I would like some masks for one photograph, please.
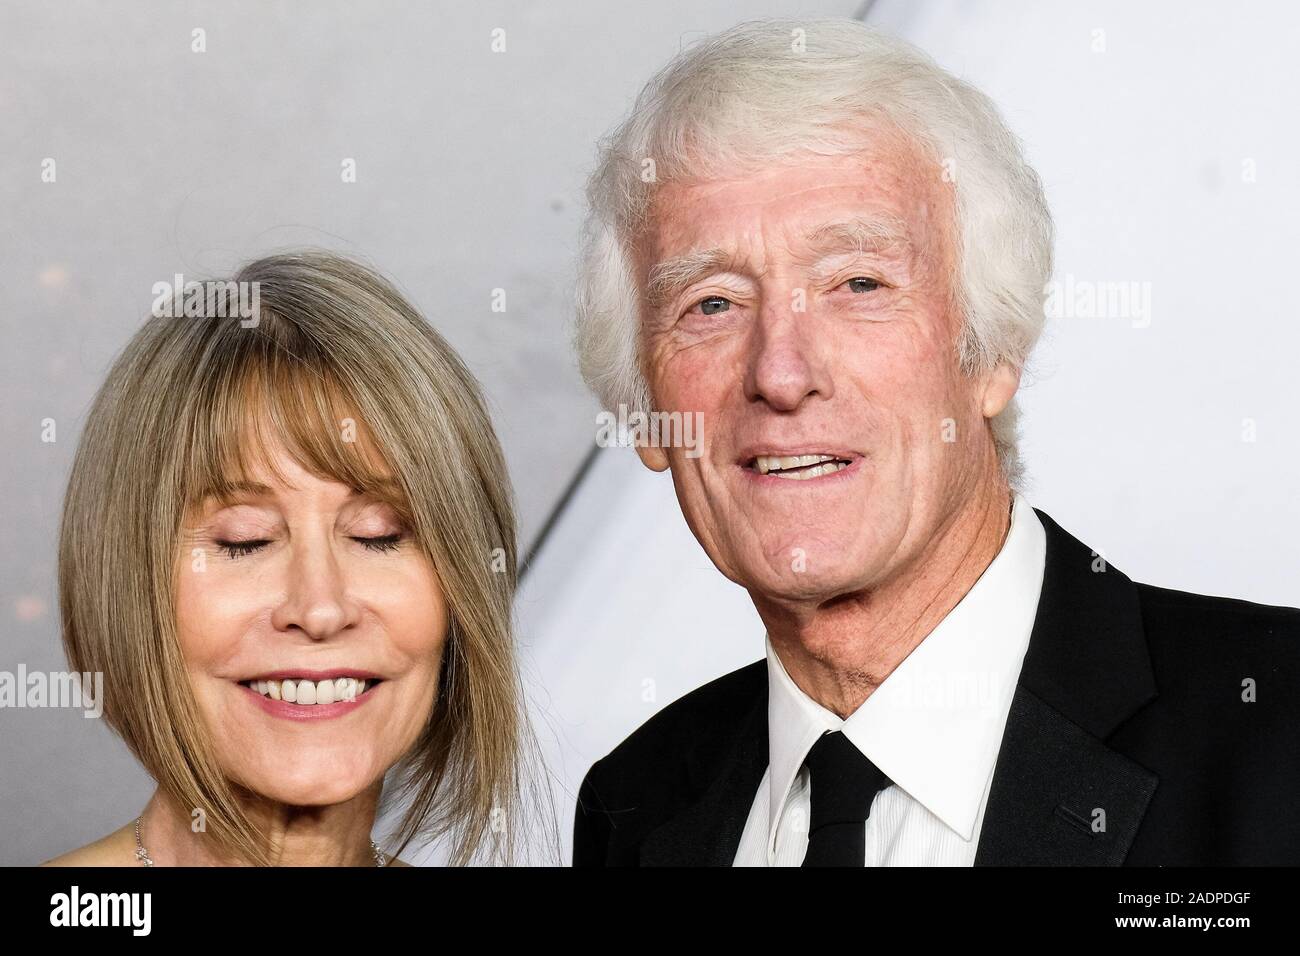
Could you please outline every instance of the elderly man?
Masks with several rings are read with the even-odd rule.
[[[575,865],[1230,864],[1300,862],[1297,652],[1300,611],[1137,585],[1021,496],[1015,396],[1023,366],[1041,330],[1053,231],[1039,182],[990,100],[907,45],[849,21],[745,23],[687,49],[650,82],[623,125],[606,141],[592,182],[576,337],[584,375],[606,406],[702,414],[703,454],[642,442],[637,453],[655,471],[669,469],[687,523],[720,572],[747,589],[766,627],[765,658],[709,683],[663,709],[588,771],[577,799]]]

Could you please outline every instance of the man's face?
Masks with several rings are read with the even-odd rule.
[[[1019,375],[1007,367],[977,379],[961,375],[954,348],[960,320],[953,303],[957,265],[950,184],[911,142],[883,131],[860,154],[817,158],[727,178],[661,185],[635,253],[642,294],[645,370],[658,410],[703,413],[703,454],[693,458],[680,448],[638,450],[650,468],[670,467],[686,521],[721,572],[753,591],[778,599],[823,601],[835,595],[879,586],[910,566],[962,508],[975,488],[996,476],[996,460],[985,420],[1011,400]]]

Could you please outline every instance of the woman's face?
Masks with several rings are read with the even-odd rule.
[[[390,505],[306,472],[280,449],[275,461],[287,484],[263,470],[232,504],[206,503],[185,529],[177,575],[178,627],[188,675],[223,769],[234,782],[273,800],[292,805],[325,805],[343,802],[370,788],[415,743],[434,705],[447,629],[447,612],[438,576]]]

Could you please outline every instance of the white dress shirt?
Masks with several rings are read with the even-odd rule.
[[[767,637],[769,766],[757,790],[733,864],[737,866],[799,866],[805,854],[810,803],[809,774],[802,762],[822,732],[839,730],[893,782],[875,797],[866,826],[864,866],[968,866],[974,863],[987,798],[1006,720],[1037,610],[1045,562],[1046,533],[1029,503],[1015,494],[1010,528],[1001,550],[966,595],[846,720],[814,701],[793,682]]]

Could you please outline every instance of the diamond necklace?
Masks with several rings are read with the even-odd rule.
[[[143,865],[151,867],[155,865],[142,843],[140,831],[142,815],[135,820],[134,829],[136,847],[135,856]],[[377,868],[386,866],[382,852],[376,843],[371,839],[370,844]]]

